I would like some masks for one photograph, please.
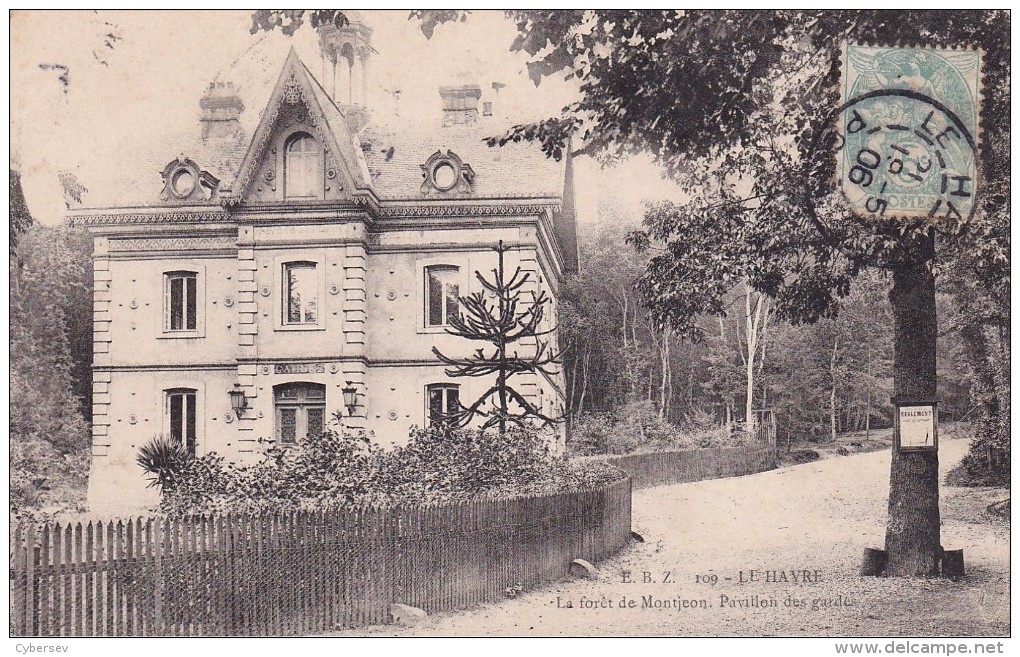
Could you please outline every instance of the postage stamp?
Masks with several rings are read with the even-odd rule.
[[[968,221],[973,215],[977,192],[981,51],[847,45],[844,51],[841,87],[842,101],[838,121],[840,137],[837,164],[838,183],[847,201],[859,215],[890,218]]]

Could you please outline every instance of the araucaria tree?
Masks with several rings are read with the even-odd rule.
[[[482,429],[498,427],[500,434],[505,434],[508,423],[523,425],[534,419],[548,425],[556,423],[558,419],[545,414],[512,386],[510,378],[522,374],[536,374],[552,381],[555,366],[561,361],[543,337],[554,329],[541,330],[547,298],[545,291],[527,292],[523,289],[531,279],[530,273],[522,273],[520,267],[507,279],[503,254],[510,250],[501,240],[494,249],[498,255],[498,265],[489,280],[476,271],[475,276],[484,289],[460,298],[460,312],[452,317],[447,332],[459,337],[492,345],[492,350],[487,352],[486,347],[477,348],[472,355],[462,357],[446,356],[435,347],[431,350],[448,368],[445,372],[452,377],[486,377],[496,374],[496,382],[471,404],[448,413],[446,419],[452,426],[466,426],[474,417],[486,417]]]

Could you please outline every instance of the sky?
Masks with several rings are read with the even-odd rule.
[[[278,32],[250,35],[250,11],[232,11],[12,11],[11,19],[11,163],[21,171],[28,205],[36,220],[50,225],[61,222],[65,211],[57,171],[72,171],[85,187],[101,185],[104,177],[125,155],[155,140],[165,141],[179,135],[196,136],[198,129],[198,101],[210,80],[228,78],[244,85],[264,60],[274,81],[289,49],[293,46],[315,75],[322,73],[316,35],[307,25],[290,38]],[[517,30],[499,11],[475,11],[466,22],[441,25],[429,41],[404,11],[365,11],[362,18],[373,28],[372,45],[376,51],[369,63],[369,104],[388,113],[399,110],[400,120],[410,125],[439,125],[439,85],[474,82],[489,90],[493,81],[507,85],[499,92],[498,107],[507,120],[517,123],[551,116],[578,95],[575,85],[549,77],[536,88],[526,75],[527,54],[508,51]],[[676,197],[675,185],[662,180],[657,167],[642,156],[605,170],[588,158],[578,158],[574,171],[581,227],[598,221],[599,206],[611,206],[634,222],[640,219],[642,200]],[[262,107],[246,109],[242,119],[250,136]],[[68,85],[60,83],[61,70],[52,65],[68,66]],[[103,44],[108,32],[119,37],[111,50]]]

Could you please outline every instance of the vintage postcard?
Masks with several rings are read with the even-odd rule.
[[[738,639],[781,638],[784,652],[1000,654],[1010,645],[1010,13],[1008,11],[451,10],[11,11],[10,16],[10,644],[18,653],[73,651],[77,639],[129,637],[200,637],[188,650],[217,650],[219,637],[317,637],[340,645],[356,637],[672,637],[697,655]]]

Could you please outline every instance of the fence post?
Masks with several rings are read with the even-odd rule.
[[[154,547],[154,585],[153,589],[154,595],[155,636],[164,636],[163,615],[163,574],[162,569],[163,535],[163,519],[157,519],[153,524],[153,538],[152,543]]]
[[[20,636],[25,633],[25,613],[26,605],[25,600],[27,589],[25,578],[26,574],[26,563],[27,559],[22,528],[19,523],[11,534],[11,630],[13,635]]]
[[[35,545],[35,526],[29,526],[26,539],[27,575],[26,615],[25,619],[27,636],[36,636],[38,632],[38,620],[37,616],[38,604],[38,584],[36,576],[36,570],[41,558],[39,549]]]

